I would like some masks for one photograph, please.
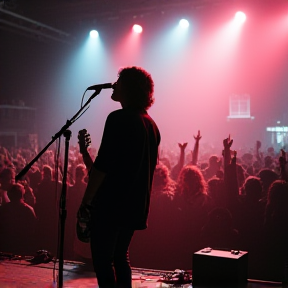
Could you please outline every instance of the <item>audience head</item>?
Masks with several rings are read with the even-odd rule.
[[[269,147],[267,148],[267,152],[270,156],[274,157],[275,155],[275,151],[273,147]]]
[[[194,196],[201,194],[207,194],[207,184],[200,170],[195,166],[190,165],[183,167],[180,173],[178,178],[179,192],[183,195],[185,199],[189,199]]]
[[[248,166],[246,169],[246,173],[251,176],[254,176],[254,168],[251,164],[251,166]]]
[[[42,179],[48,180],[52,180],[53,176],[52,178],[53,174],[53,169],[48,165],[44,165],[42,168]]]
[[[168,168],[164,165],[159,164],[157,165],[156,165],[154,174],[153,179],[153,189],[158,189],[156,190],[162,189],[168,184],[169,180],[169,172]]]
[[[79,179],[79,180],[83,180],[85,178],[86,174],[86,168],[84,164],[78,164],[75,170],[75,176],[76,180]]]
[[[268,157],[267,155],[264,159],[264,162],[265,168],[273,168],[273,158],[272,157],[268,155]]]
[[[0,188],[5,191],[8,191],[12,186],[15,182],[15,170],[12,168],[5,168],[1,171],[0,176],[0,184],[1,184]]]
[[[174,194],[175,185],[174,181],[170,178],[170,174],[169,170],[166,165],[161,164],[157,164],[155,169],[152,186],[152,193],[155,194],[159,194],[163,193]]]
[[[262,184],[260,178],[254,176],[250,176],[246,178],[244,183],[242,187],[242,193],[246,195],[246,199],[253,202],[256,202],[260,200],[262,196]]]
[[[263,186],[263,192],[264,196],[267,195],[268,190],[270,186],[274,181],[279,179],[279,178],[278,174],[273,171],[269,169],[265,168],[260,170],[257,176],[260,178]]]
[[[211,157],[210,155],[209,162],[209,166],[215,168],[215,169],[219,169],[221,165],[221,160],[217,157],[219,156],[213,155]]]
[[[273,206],[277,211],[278,208],[285,207],[286,211],[287,210],[288,204],[288,183],[283,180],[275,180],[270,186],[268,192],[267,205]]]
[[[171,166],[170,161],[167,157],[163,157],[163,159],[161,156],[160,163],[161,163],[166,166],[169,170],[170,171],[171,170]]]
[[[248,166],[251,166],[253,162],[253,158],[254,158],[252,154],[250,153],[244,153],[241,158],[243,162],[244,163]]]
[[[24,186],[18,183],[15,184],[14,183],[8,191],[7,190],[7,195],[10,200],[12,203],[24,201],[24,198],[25,190]]]
[[[265,214],[265,223],[269,225],[273,224],[273,227],[277,227],[285,230],[285,233],[287,233],[288,221],[288,183],[282,180],[275,180],[269,188]],[[283,233],[282,234],[284,237]]]

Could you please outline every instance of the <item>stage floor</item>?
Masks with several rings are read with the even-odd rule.
[[[54,276],[58,274],[58,264],[56,264],[56,270],[53,269],[55,265],[51,262],[46,264],[41,264],[33,265],[29,262],[24,260],[15,260],[8,259],[0,261],[0,288],[56,288],[57,286],[53,280]],[[64,261],[63,272],[63,287],[68,288],[96,288],[98,287],[94,272],[87,268],[84,263]],[[191,288],[193,287],[191,283],[181,285],[169,284],[162,282],[163,276],[170,275],[171,271],[154,270],[138,268],[133,268],[133,288],[153,288],[176,287]],[[264,282],[249,280],[246,287],[249,288],[269,288],[273,287],[278,288],[282,287],[281,283]]]
[[[56,270],[53,269],[55,265],[51,262],[46,264],[31,265],[31,263],[24,260],[2,260],[0,263],[0,288],[42,288],[50,288],[58,287],[53,278],[57,279],[58,269],[58,262],[56,265]],[[63,272],[63,287],[68,288],[98,288],[97,281],[94,272],[87,268],[84,263],[68,261],[64,261]],[[151,270],[147,269],[133,268],[133,288],[170,287],[164,283],[158,282],[161,276],[170,271]],[[185,287],[189,287],[188,283]]]

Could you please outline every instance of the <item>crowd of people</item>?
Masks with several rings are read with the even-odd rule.
[[[222,250],[242,250],[249,252],[249,278],[280,281],[287,279],[288,253],[287,245],[288,241],[288,176],[285,150],[276,151],[271,147],[264,151],[261,147],[261,142],[257,141],[254,149],[238,152],[233,150],[233,140],[229,137],[223,140],[223,151],[205,151],[201,146],[201,136],[199,130],[193,141],[195,141],[193,151],[187,153],[187,143],[178,143],[178,153],[162,150],[155,170],[152,188],[148,228],[135,234],[130,247],[130,258],[132,266],[137,267],[170,270],[178,269],[188,270],[192,269],[192,257],[193,253],[206,247]],[[62,185],[61,164],[55,172],[54,150],[49,150],[38,160],[21,180],[15,183],[15,177],[33,156],[33,150],[17,148],[8,149],[1,146],[0,151],[0,202],[0,251],[23,255],[31,255],[40,249],[49,250],[52,254],[57,255],[59,211],[59,197]],[[64,258],[72,260],[86,259],[90,258],[89,244],[81,243],[76,237],[76,215],[87,185],[88,170],[77,146],[71,146],[69,153],[68,185],[67,194],[67,214],[64,251]],[[95,148],[87,148],[93,160],[97,153]]]
[[[35,252],[42,249],[51,252],[53,256],[57,256],[57,252],[59,232],[59,201],[62,188],[62,166],[58,163],[58,168],[56,173],[55,158],[55,154],[53,150],[47,150],[42,156],[19,181],[15,184],[15,177],[35,155],[35,152],[29,149],[16,148],[8,149],[2,146],[0,149],[1,164],[0,173],[0,201],[1,205],[0,210],[0,228],[1,232],[0,245],[0,251],[21,255],[35,255]],[[67,212],[65,242],[65,249],[64,254],[66,259],[74,259],[83,257],[90,258],[90,249],[84,243],[77,241],[76,232],[76,215],[87,185],[87,170],[80,153],[77,147],[71,146],[69,153],[69,168],[67,180],[67,191],[66,204]],[[91,147],[90,151],[91,155],[95,155],[95,149]]]

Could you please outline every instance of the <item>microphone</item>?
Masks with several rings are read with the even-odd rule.
[[[105,83],[103,84],[99,84],[88,87],[87,90],[91,90],[104,89],[113,88],[113,87],[112,83]]]

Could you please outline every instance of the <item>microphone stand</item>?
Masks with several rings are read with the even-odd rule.
[[[26,165],[16,176],[15,179],[16,182],[20,180],[29,170],[32,166],[45,152],[51,145],[54,142],[63,134],[66,138],[65,145],[64,167],[63,178],[63,182],[61,194],[59,202],[61,222],[60,223],[61,228],[60,231],[59,258],[59,277],[58,288],[63,288],[63,269],[64,259],[63,261],[64,244],[65,222],[67,213],[66,208],[66,198],[67,182],[66,184],[67,176],[68,158],[69,146],[69,142],[71,135],[71,131],[67,130],[89,107],[87,108],[86,107],[91,101],[94,98],[101,92],[102,88],[96,90],[83,106],[79,110],[70,120],[67,120],[66,124],[53,136],[51,141]],[[82,112],[85,108],[86,110]]]
[[[65,225],[65,221],[67,216],[66,203],[67,181],[68,160],[69,150],[69,142],[71,135],[72,134],[70,130],[66,130],[63,134],[65,138],[65,150],[64,163],[63,178],[62,191],[60,199],[60,231],[59,263],[59,278],[58,287],[63,287],[63,279],[64,253],[64,245]]]

